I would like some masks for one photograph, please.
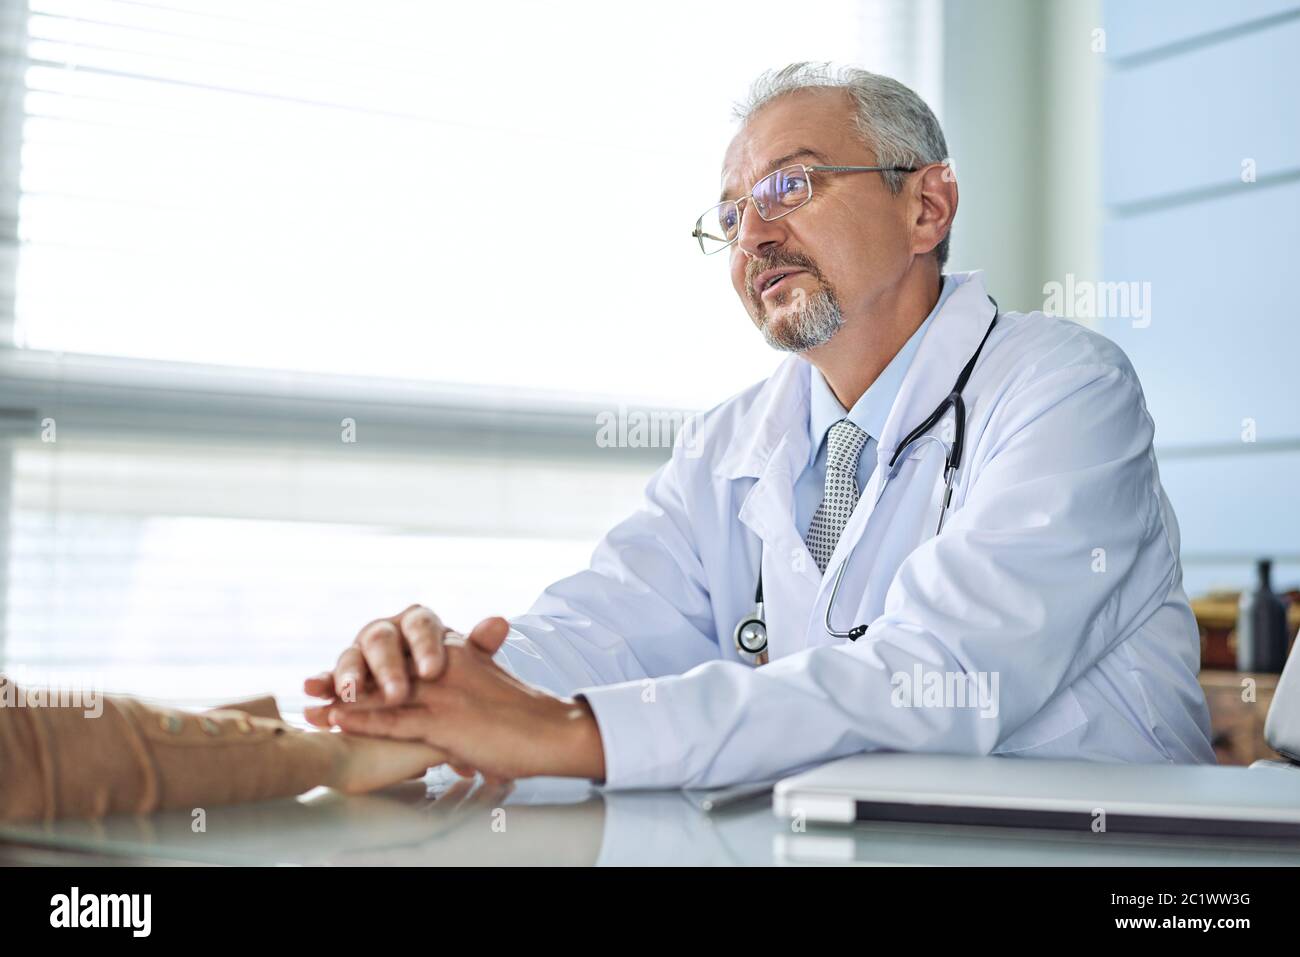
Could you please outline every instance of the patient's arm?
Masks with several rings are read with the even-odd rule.
[[[418,775],[444,757],[428,745],[292,729],[281,720],[272,699],[263,698],[199,714],[152,706],[128,697],[101,696],[102,713],[87,712],[84,707],[13,706],[30,699],[24,688],[5,687],[7,679],[0,679],[0,821],[85,817],[198,807],[294,795],[321,784],[356,794]]]

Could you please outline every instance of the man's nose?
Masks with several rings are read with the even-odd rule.
[[[739,248],[750,257],[758,257],[771,254],[772,249],[785,241],[786,234],[784,217],[770,222],[762,219],[752,201],[745,205],[742,215],[736,243]]]

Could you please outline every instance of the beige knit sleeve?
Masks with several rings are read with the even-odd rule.
[[[295,795],[327,781],[339,756],[338,742],[328,733],[299,731],[280,721],[273,700],[261,699],[225,708],[198,714],[152,706],[128,697],[104,696],[98,715],[77,707],[0,707],[0,820],[53,819],[188,808]],[[25,700],[26,695],[10,693],[5,699]]]

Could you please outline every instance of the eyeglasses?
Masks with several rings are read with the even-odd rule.
[[[703,254],[710,255],[728,247],[736,241],[739,231],[743,203],[752,198],[754,205],[762,219],[769,222],[783,217],[806,204],[814,196],[810,172],[916,172],[914,167],[849,166],[811,166],[796,164],[778,170],[758,181],[747,196],[723,202],[709,209],[697,220],[691,235],[698,240]]]

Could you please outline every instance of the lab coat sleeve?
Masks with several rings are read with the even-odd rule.
[[[773,776],[801,764],[873,749],[989,754],[1059,696],[1072,696],[1069,684],[1158,609],[1175,580],[1176,562],[1157,508],[1158,482],[1151,453],[1152,425],[1130,366],[1119,360],[1058,368],[1007,391],[970,453],[973,471],[962,506],[951,514],[942,534],[920,545],[899,567],[878,617],[861,640],[810,648],[756,669],[720,660],[653,683],[583,689],[603,733],[608,787],[716,786]],[[987,705],[955,706],[956,698],[906,697],[918,669],[953,684],[986,678]]]
[[[581,686],[614,683],[680,673],[719,655],[709,593],[682,486],[688,469],[705,466],[680,439],[695,432],[683,430],[670,458],[648,482],[641,508],[613,528],[595,548],[589,568],[550,585],[527,613],[511,620],[511,634],[498,654],[497,661],[521,679],[563,696]]]

